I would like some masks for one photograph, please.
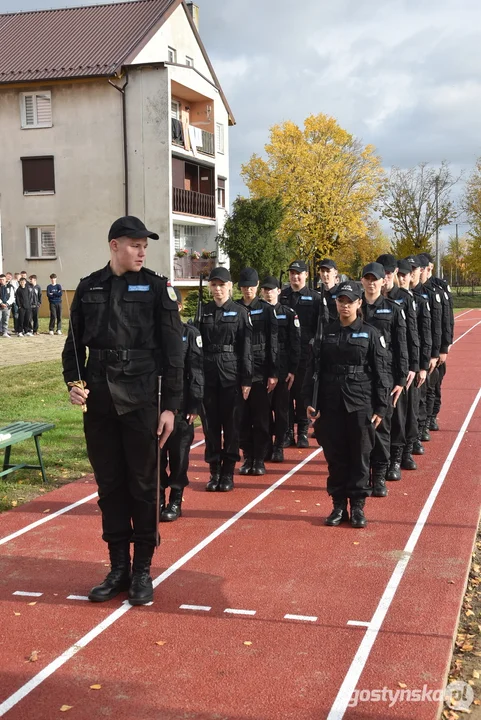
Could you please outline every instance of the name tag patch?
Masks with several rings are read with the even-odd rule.
[[[128,287],[128,291],[131,292],[148,292],[150,289],[150,285],[129,285]]]
[[[226,317],[233,317],[237,316],[238,313],[235,311],[224,311],[223,316]]]
[[[310,296],[301,295],[299,299],[302,301],[311,301],[314,299]]]
[[[258,315],[263,313],[263,309],[258,309],[256,310],[251,310],[250,313],[252,315]]]
[[[376,309],[376,314],[391,314],[391,310],[387,308]]]
[[[288,317],[285,314],[283,315],[276,315],[277,319],[285,319]]]
[[[369,334],[364,332],[359,332],[361,333],[352,333],[351,337],[354,338],[363,338],[367,339],[369,338]]]

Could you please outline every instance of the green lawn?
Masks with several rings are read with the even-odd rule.
[[[455,292],[453,295],[453,300],[454,308],[481,308],[481,295],[457,295]]]
[[[46,433],[40,440],[49,484],[58,485],[79,477],[91,471],[86,453],[81,409],[70,405],[61,370],[61,360],[0,368],[0,386],[3,390],[0,408],[0,428],[16,420],[47,421],[56,424],[55,429]],[[23,469],[0,479],[0,511],[30,499],[38,494],[43,485],[40,471]],[[38,462],[33,439],[12,447],[11,460],[33,464]]]

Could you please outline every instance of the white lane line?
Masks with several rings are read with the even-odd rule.
[[[183,604],[179,606],[179,609],[189,610],[196,611],[201,611],[208,612],[212,609],[211,606],[205,606],[195,605]]]
[[[347,625],[351,626],[364,627],[368,627],[370,626],[370,622],[362,621],[355,621],[351,620],[347,622]]]
[[[238,615],[245,615],[252,616],[256,614],[256,610],[246,610],[242,609],[226,608],[223,613],[226,613]]]
[[[76,595],[70,595],[65,599],[69,600],[82,601],[87,601],[89,600],[88,596]]]
[[[44,594],[42,593],[36,592],[16,591],[12,593],[12,594],[16,596],[33,597],[40,597]]]
[[[458,314],[455,315],[454,318],[455,321],[469,313],[474,309],[472,308],[462,313]]]
[[[479,321],[455,340],[454,339],[453,345],[460,341],[463,338],[476,327],[481,324],[481,320]]]
[[[285,616],[284,614],[284,619],[292,620],[305,621],[311,622],[315,622],[319,619],[315,616],[306,616],[302,615],[286,614]]]
[[[74,503],[69,505],[62,509],[28,525],[21,529],[5,537],[0,539],[0,546],[32,530],[41,525],[52,520],[57,517],[99,496],[96,492]],[[196,448],[205,443],[205,440],[201,440],[191,446],[191,450]]]
[[[118,609],[114,611],[88,633],[81,638],[3,702],[0,706],[0,717],[4,715],[17,704],[53,674],[69,660],[118,620],[133,607],[126,600]],[[254,507],[267,497],[297,472],[323,451],[320,447],[308,455],[305,459],[263,492],[178,560],[153,581],[154,588],[158,586],[245,515]]]
[[[404,573],[433,506],[435,502],[471,420],[481,398],[481,388],[477,394],[460,429],[435,483],[424,505],[403,551],[403,555],[396,565],[364,636],[331,708],[326,720],[339,720],[343,718],[354,691],[357,685],[383,622],[388,612]]]

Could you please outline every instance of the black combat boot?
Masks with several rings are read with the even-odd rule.
[[[93,602],[102,602],[107,601],[115,597],[121,592],[129,589],[131,579],[130,570],[130,543],[125,541],[115,543],[109,543],[108,545],[111,567],[111,569],[102,583],[91,590],[88,596],[89,600]]]
[[[408,442],[404,447],[402,456],[401,467],[406,470],[417,470],[417,465],[412,456],[413,448],[413,442]]]
[[[423,455],[425,451],[423,446],[419,438],[413,442],[413,446],[412,453],[414,455]]]
[[[431,438],[430,435],[428,427],[429,421],[427,421],[420,427],[420,431],[419,438],[422,442],[429,442]]]
[[[260,459],[254,459],[253,461],[251,474],[257,476],[264,475],[266,472],[264,461]]]
[[[244,455],[244,461],[242,465],[239,470],[239,474],[242,475],[252,475],[253,473],[253,460],[252,458],[247,456],[248,455]]]
[[[164,509],[165,505],[165,488],[160,487],[159,502],[159,513],[161,514]]]
[[[143,543],[134,543],[134,553],[132,578],[128,595],[130,605],[143,605],[153,601],[153,588],[152,579],[150,576],[150,568],[154,550],[154,546]]]
[[[357,499],[350,498],[351,522],[351,526],[354,528],[365,528],[367,524],[367,521],[364,514],[365,498],[355,498]]]
[[[210,463],[210,478],[206,486],[206,491],[210,492],[214,492],[218,490],[220,479],[221,466],[220,461],[216,463]]]
[[[308,432],[309,422],[306,418],[306,420],[298,423],[297,448],[309,448]]]
[[[233,476],[235,465],[235,463],[228,462],[224,461],[222,468],[219,484],[218,490],[221,492],[228,492],[234,490],[234,483]]]
[[[160,516],[160,522],[172,522],[178,519],[182,514],[181,505],[182,507],[183,494],[183,490],[178,488],[171,488],[169,498],[169,503],[164,508]]]
[[[429,421],[428,428],[431,431],[439,431],[439,427],[437,421],[437,416],[432,416]]]
[[[283,448],[294,447],[296,445],[294,437],[294,427],[290,426],[285,435],[282,445]]]
[[[349,514],[347,508],[347,499],[344,497],[337,497],[332,496],[333,505],[333,509],[329,516],[325,519],[325,525],[330,526],[339,526],[341,522],[345,521],[349,521]]]
[[[282,445],[278,445],[276,444],[273,448],[271,459],[272,462],[276,463],[280,463],[284,461],[284,456],[283,449]]]
[[[388,493],[385,482],[386,473],[388,468],[387,464],[379,464],[372,467],[371,472],[372,496],[377,497],[386,497]],[[352,501],[351,503],[351,509],[352,507]]]
[[[393,446],[391,449],[391,459],[389,468],[386,475],[386,481],[397,481],[401,480],[401,465],[402,453],[403,449],[402,446]]]

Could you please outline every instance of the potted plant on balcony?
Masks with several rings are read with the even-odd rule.
[[[199,259],[193,260],[192,264],[192,268],[193,274],[197,277],[199,277],[201,273],[206,276],[208,275],[215,265],[216,251],[210,251],[206,249],[202,249],[200,253],[197,253]]]
[[[188,249],[184,248],[175,251],[174,262],[174,278],[181,279],[190,278],[192,273],[191,260]]]

